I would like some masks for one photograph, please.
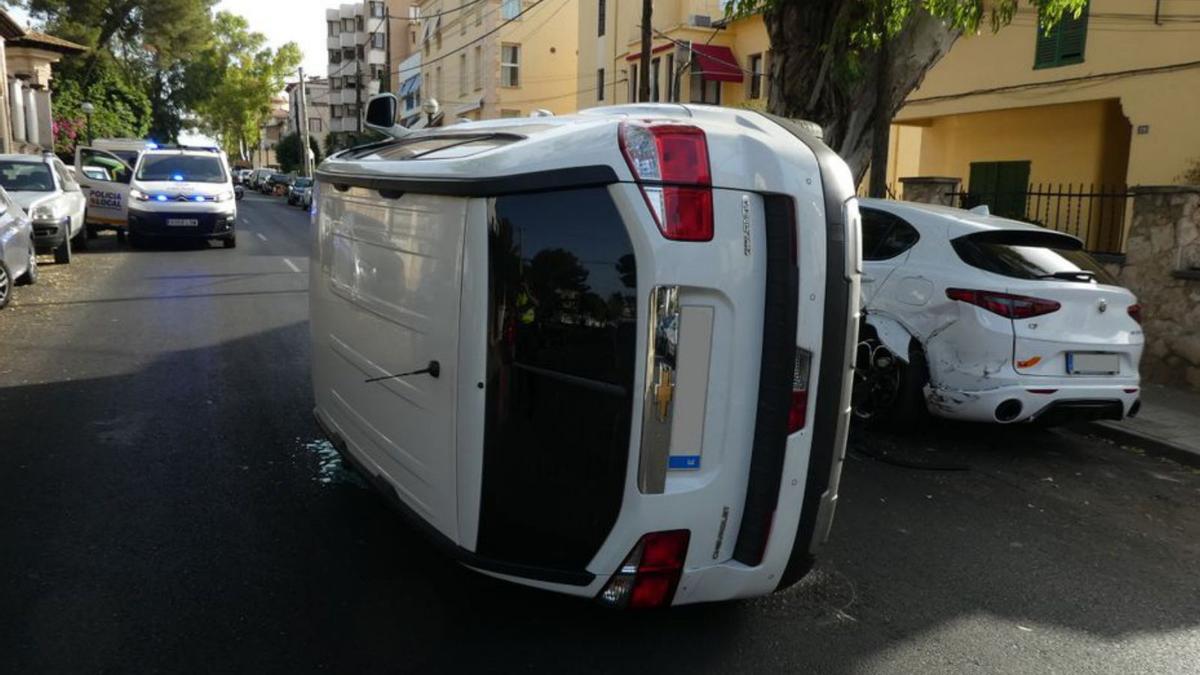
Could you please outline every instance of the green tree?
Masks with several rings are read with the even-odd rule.
[[[276,49],[270,48],[264,35],[250,30],[248,23],[243,17],[226,12],[218,12],[213,20],[213,28],[207,43],[185,70],[184,77],[188,91],[205,93],[191,103],[200,128],[214,136],[231,156],[247,160],[249,152],[260,141],[260,126],[269,116],[272,98],[282,90],[285,78],[295,71],[303,58],[296,43],[289,42]]]
[[[888,126],[908,95],[961,35],[974,33],[985,26],[996,32],[1012,21],[1020,0],[779,0],[732,0],[726,8],[735,17],[761,11],[771,42],[769,111],[783,116],[805,118],[823,126],[825,142],[846,160],[858,182],[874,159],[876,171],[885,172]],[[1029,4],[1038,8],[1042,28],[1048,30],[1066,14],[1079,15],[1088,0],[1031,0]],[[872,180],[873,189],[882,188],[883,180]]]
[[[301,136],[297,131],[283,137],[275,148],[276,154],[281,170],[286,173],[300,172],[304,166],[304,159],[301,149],[303,144]],[[309,139],[311,150],[314,156],[314,166],[320,162],[322,157],[318,141],[311,133]]]

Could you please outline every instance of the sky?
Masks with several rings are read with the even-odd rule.
[[[291,40],[298,43],[304,55],[303,66],[307,75],[324,75],[327,63],[325,9],[340,6],[338,0],[221,0],[217,6],[218,10],[239,14],[246,18],[252,30],[263,33],[271,46],[277,47]],[[22,10],[10,9],[9,13],[22,24],[28,24],[28,17]]]

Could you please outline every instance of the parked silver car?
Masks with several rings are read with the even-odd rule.
[[[43,253],[53,253],[56,263],[65,264],[72,260],[72,244],[79,249],[86,248],[85,212],[88,202],[79,184],[64,164],[55,155],[0,155],[0,184],[28,215],[33,222],[35,247]]]
[[[4,190],[0,187],[0,309],[4,308],[11,300],[13,285],[34,284],[37,279],[37,267],[31,222],[21,207],[14,202]]]

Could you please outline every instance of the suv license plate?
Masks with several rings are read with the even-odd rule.
[[[1095,374],[1108,375],[1120,373],[1120,355],[1110,353],[1067,353],[1067,374]]]
[[[165,221],[167,225],[173,227],[197,227],[199,223],[198,219],[176,218],[169,218]]]

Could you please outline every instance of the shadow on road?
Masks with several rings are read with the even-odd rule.
[[[464,569],[439,555],[372,493],[351,481],[319,481],[321,459],[306,449],[317,437],[308,382],[307,324],[299,323],[201,349],[165,353],[150,366],[121,376],[0,387],[0,429],[4,430],[0,582],[0,671],[407,672],[459,670],[497,672],[856,672],[866,669],[959,671],[973,659],[987,670],[1035,670],[1046,649],[1025,645],[1026,631],[1081,636],[1084,641],[1053,658],[1089,653],[1090,645],[1195,628],[1200,621],[1198,476],[1112,447],[1091,446],[1066,433],[936,425],[914,438],[855,433],[832,540],[809,580],[786,592],[758,600],[647,613],[614,613],[582,601],[513,586]],[[879,462],[881,451],[930,463],[965,465],[969,470],[929,471]],[[919,643],[937,657],[903,656],[905,647]]]

